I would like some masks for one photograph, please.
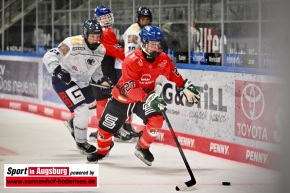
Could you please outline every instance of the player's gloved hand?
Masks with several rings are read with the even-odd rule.
[[[183,93],[186,98],[186,100],[190,103],[197,103],[200,99],[200,93],[192,83],[190,80],[186,79],[185,79],[183,87],[182,86],[180,90],[183,92]]]
[[[161,111],[166,109],[167,103],[160,97],[154,92],[152,92],[148,94],[145,99],[145,103],[148,105],[154,110],[160,113],[161,113]]]
[[[54,71],[54,75],[56,76],[61,80],[67,84],[69,84],[71,81],[71,77],[68,71],[64,69],[63,70],[59,64],[56,69]]]
[[[119,39],[118,42],[118,44],[122,46],[123,48],[124,46],[124,40],[123,39]]]
[[[97,81],[98,86],[99,85],[106,86],[112,88],[113,88],[114,84],[112,82],[109,77],[105,76],[102,77],[102,78]]]
[[[98,85],[104,86],[108,88],[99,88],[101,89],[103,94],[111,94],[112,89],[114,86],[114,85],[110,79],[109,77],[105,76],[104,76],[96,82],[93,79],[92,82],[97,84]]]

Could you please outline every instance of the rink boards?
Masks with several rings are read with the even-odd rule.
[[[162,81],[163,88],[162,95],[168,105],[167,114],[173,127],[177,134],[179,142],[184,148],[228,159],[251,164],[267,168],[272,168],[274,167],[279,147],[279,141],[283,132],[279,126],[281,109],[283,106],[277,99],[277,93],[279,93],[279,83],[276,77],[269,75],[219,71],[179,69],[180,74],[185,78],[190,79],[201,92],[201,99],[199,103],[194,105],[188,104],[183,96],[176,91],[175,85],[167,81]],[[41,57],[29,56],[10,56],[2,55],[0,62],[0,107],[16,109],[54,118],[56,119],[67,120],[72,116],[62,103],[52,88],[51,83],[51,78],[43,65]],[[175,144],[165,123],[158,137],[157,142],[175,146]],[[142,129],[142,121],[137,117],[133,117],[134,124],[138,129]],[[90,119],[90,127],[96,127],[97,120],[95,116]]]

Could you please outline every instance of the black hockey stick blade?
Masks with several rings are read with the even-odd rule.
[[[195,179],[192,179],[188,181],[183,184],[181,184],[175,187],[176,191],[184,191],[191,187],[195,185],[196,183]]]

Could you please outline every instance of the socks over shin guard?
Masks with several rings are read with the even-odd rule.
[[[98,153],[104,155],[106,155],[110,150],[110,145],[111,147],[113,133],[109,133],[99,128],[98,127],[99,135],[97,139],[98,147]]]
[[[153,142],[154,142],[158,135],[159,131],[156,129],[151,129],[153,128],[149,129],[148,127],[145,128],[141,136],[139,141],[140,147],[144,149],[148,149]]]

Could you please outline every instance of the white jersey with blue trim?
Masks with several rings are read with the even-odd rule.
[[[141,39],[139,35],[139,34],[141,31],[141,29],[138,23],[134,23],[127,29],[123,35],[124,44],[125,48],[125,57],[131,53],[133,51],[141,47]]]
[[[106,51],[104,46],[101,43],[96,50],[90,50],[87,45],[85,41],[83,36],[79,35],[78,36],[74,36],[66,38],[63,42],[60,43],[58,47],[50,50],[44,55],[43,60],[44,63],[49,72],[52,74],[57,66],[59,65],[70,73],[72,80],[76,82],[78,86],[82,88],[88,86],[91,78],[96,81],[102,77],[101,62],[102,61]],[[68,48],[68,52],[64,53],[59,49],[61,45],[66,45]]]

